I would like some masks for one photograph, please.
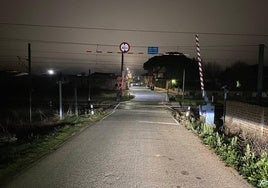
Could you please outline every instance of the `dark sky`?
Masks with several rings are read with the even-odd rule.
[[[44,0],[40,1],[32,0],[1,0],[0,13],[0,69],[14,69],[23,70],[17,55],[24,61],[27,57],[27,43],[32,43],[32,51],[33,71],[43,73],[49,68],[54,68],[59,71],[72,73],[85,72],[90,68],[92,71],[119,72],[121,57],[118,53],[120,43],[126,40],[131,46],[130,53],[125,55],[125,67],[135,70],[142,70],[142,64],[153,56],[147,54],[147,46],[158,46],[160,54],[169,51],[178,51],[188,54],[191,58],[196,57],[195,40],[195,33],[199,34],[202,60],[212,62],[216,62],[224,67],[239,60],[252,64],[258,62],[258,45],[262,43],[268,45],[268,25],[266,19],[268,15],[268,0],[170,0],[166,1],[160,0],[113,0]],[[264,55],[268,55],[266,47]],[[264,59],[267,65],[267,58]]]

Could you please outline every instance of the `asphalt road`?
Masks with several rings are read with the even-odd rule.
[[[236,171],[231,168],[226,166],[214,153],[201,143],[201,142],[193,133],[189,131],[183,126],[178,124],[164,106],[166,98],[165,93],[158,93],[142,88],[136,88],[131,91],[137,96],[134,100],[129,102],[121,103],[113,113],[101,121],[90,127],[66,143],[55,152],[47,156],[31,167],[18,175],[7,187],[35,187],[39,188],[68,187],[106,188],[110,187],[117,188],[155,188],[159,187],[168,188],[192,188],[196,187],[201,188],[217,187],[236,188],[251,187]]]

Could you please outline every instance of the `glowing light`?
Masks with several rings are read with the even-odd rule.
[[[236,87],[239,88],[241,87],[241,84],[239,80],[237,81],[236,82]]]
[[[56,72],[52,69],[50,69],[46,72],[50,75],[54,75],[55,73]]]
[[[177,83],[178,82],[174,79],[172,79],[171,83],[173,84],[171,85],[176,85]]]

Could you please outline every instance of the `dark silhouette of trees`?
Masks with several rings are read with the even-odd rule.
[[[243,62],[239,61],[229,67],[221,74],[220,79],[222,83],[222,85],[227,85],[232,90],[252,91],[256,91],[257,84],[258,66],[257,64],[253,65],[249,65]],[[268,73],[268,67],[264,67],[264,72],[263,89],[266,90],[268,89],[267,85],[268,79],[267,77]],[[240,85],[240,87],[237,87],[238,82]]]
[[[178,78],[179,77],[178,73],[182,70],[188,68],[189,68],[189,64],[193,61],[192,60],[183,55],[163,55],[161,56],[155,56],[151,58],[146,62],[144,64],[143,68],[146,70],[153,70],[154,73],[158,73],[156,72],[164,68],[165,70],[165,78],[168,79]]]
[[[220,88],[221,88],[222,84],[219,79],[219,78],[223,71],[223,69],[220,65],[215,62],[204,62],[203,65],[203,71],[206,87],[207,89],[216,90]]]
[[[257,84],[258,66],[257,64],[253,65],[248,65],[247,63],[240,61],[233,63],[230,67],[228,67],[224,70],[220,65],[215,62],[202,62],[205,87],[206,90],[220,90],[226,84],[230,90],[251,91],[256,91]],[[159,72],[164,73],[163,79],[167,80],[176,79],[180,82],[179,87],[181,87],[183,72],[185,69],[186,77],[186,83],[187,89],[194,90],[200,90],[200,80],[199,75],[198,64],[195,59],[190,59],[182,54],[176,55],[170,55],[156,56],[151,58],[146,62],[144,64],[144,69],[149,71],[147,72],[152,75],[156,78]],[[264,67],[263,91],[268,91],[268,67]]]
[[[169,55],[155,56],[151,58],[146,62],[144,63],[143,68],[148,71],[148,75],[154,75],[154,79],[158,79],[158,76],[161,72],[162,76],[161,79],[165,80],[169,80],[174,79],[178,80],[179,85],[177,85],[181,88],[182,87],[182,83],[183,73],[185,69],[185,72],[186,82],[192,84],[186,84],[189,86],[196,86],[199,81],[198,65],[196,61],[193,59],[191,59],[182,54],[177,53],[175,54]]]

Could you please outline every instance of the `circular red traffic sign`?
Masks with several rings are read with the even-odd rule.
[[[119,47],[121,52],[123,53],[127,53],[130,49],[130,45],[126,42],[122,42]]]

